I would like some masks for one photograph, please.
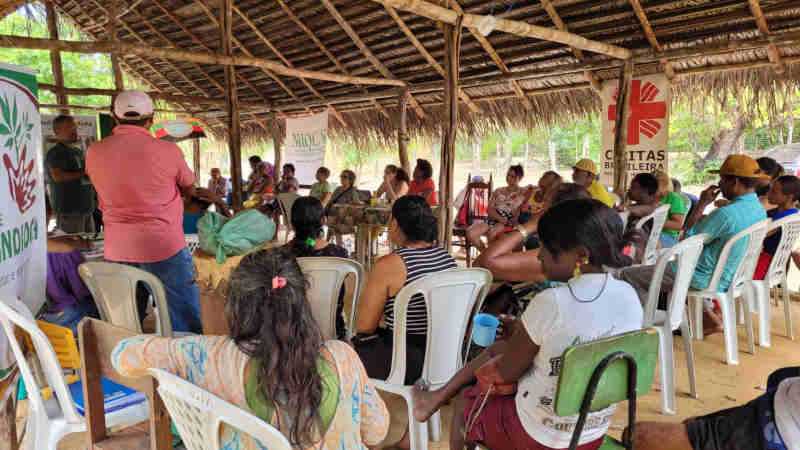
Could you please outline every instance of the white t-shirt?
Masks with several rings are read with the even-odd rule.
[[[781,382],[775,395],[774,402],[775,422],[782,439],[788,449],[795,449],[800,448],[800,377],[786,379]]]
[[[521,321],[533,342],[540,347],[532,366],[519,382],[516,397],[516,406],[521,423],[529,435],[539,443],[554,448],[568,448],[578,415],[559,417],[554,414],[553,406],[560,369],[561,357],[565,349],[571,346],[639,329],[643,323],[643,311],[637,294],[631,285],[606,274],[585,274],[569,282],[573,295],[568,286],[552,288],[542,292],[533,299],[521,317]],[[612,406],[588,416],[580,441],[580,445],[599,439],[606,432],[616,407]]]

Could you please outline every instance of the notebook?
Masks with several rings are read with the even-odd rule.
[[[102,379],[102,385],[104,400],[104,409],[106,414],[132,405],[144,402],[147,397],[142,393],[121,385],[103,377]],[[76,408],[81,415],[85,415],[85,409],[82,384],[81,379],[69,384],[69,389],[74,401]]]

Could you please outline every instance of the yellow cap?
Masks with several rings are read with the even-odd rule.
[[[756,160],[746,155],[732,155],[728,156],[719,170],[712,170],[708,173],[748,178],[763,179],[768,179],[771,177],[762,170],[761,170]]]
[[[582,170],[590,173],[594,175],[598,175],[598,170],[595,164],[591,159],[586,158],[577,162],[572,168]]]

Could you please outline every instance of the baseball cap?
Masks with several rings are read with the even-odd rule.
[[[762,170],[761,170],[756,160],[746,155],[729,155],[726,159],[720,169],[708,171],[709,173],[747,178],[762,179],[767,179],[772,178]]]
[[[598,175],[598,170],[595,164],[591,159],[585,158],[577,162],[572,168],[582,170],[590,173],[594,175]]]
[[[114,103],[114,115],[121,119],[131,119],[133,120],[145,118],[152,116],[154,111],[152,101],[148,94],[140,90],[125,90],[118,94]]]

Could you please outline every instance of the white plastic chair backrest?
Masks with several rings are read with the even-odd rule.
[[[142,333],[136,297],[136,286],[140,281],[150,286],[158,313],[161,336],[172,338],[173,334],[164,286],[158,278],[149,272],[128,265],[105,262],[87,262],[80,265],[78,270],[81,277],[91,293],[97,305],[102,320],[118,326]]]
[[[698,260],[704,245],[704,241],[708,238],[708,234],[698,234],[682,241],[670,248],[663,250],[659,255],[651,281],[644,313],[644,328],[651,327],[655,320],[655,314],[661,292],[662,279],[671,261],[675,258],[676,268],[674,275],[674,283],[667,304],[667,316],[672,330],[678,329],[683,319],[687,295]]]
[[[262,447],[270,450],[291,450],[291,446],[287,439],[276,429],[261,419],[181,378],[160,369],[149,368],[148,372],[158,381],[158,391],[185,445],[188,450],[221,450],[219,440],[223,423],[258,439]]]
[[[765,236],[770,222],[769,219],[765,219],[734,235],[724,246],[717,261],[715,268],[708,286],[706,290],[711,291],[718,291],[718,286],[728,261],[729,256],[732,249],[739,241],[744,241],[747,247],[738,265],[730,284],[728,288],[728,292],[732,293],[744,282],[752,279],[763,244],[763,240]]]
[[[29,404],[29,414],[36,414],[40,417],[47,416],[41,390],[15,335],[15,325],[29,334],[35,348],[35,352],[45,376],[47,382],[55,394],[56,399],[66,421],[73,424],[79,424],[84,422],[83,417],[79,415],[74,405],[70,392],[64,379],[57,355],[46,335],[40,330],[27,306],[18,300],[4,295],[0,300],[0,320],[19,368],[23,380],[27,388]],[[32,430],[36,433],[44,433],[46,430]]]
[[[791,257],[791,253],[800,236],[800,214],[796,213],[771,222],[766,233],[779,229],[781,230],[781,238],[764,279],[766,280],[773,286],[784,281],[787,271],[789,258]]]
[[[386,382],[395,385],[403,385],[406,371],[406,317],[410,300],[416,293],[424,296],[427,308],[427,338],[422,378],[431,385],[444,384],[463,366],[462,353],[465,335],[474,311],[479,311],[492,281],[492,274],[485,269],[475,268],[460,268],[447,270],[427,275],[410,283],[402,288],[395,297],[394,308],[394,333],[391,370]]]
[[[654,265],[658,257],[657,252],[659,239],[670,208],[670,205],[661,205],[650,214],[639,219],[634,228],[641,230],[648,221],[652,220],[652,226],[647,241],[641,261],[645,265]]]
[[[344,258],[330,257],[301,257],[296,260],[310,285],[308,296],[312,309],[312,313],[322,332],[324,340],[336,339],[336,314],[339,294],[347,274],[353,274],[355,283],[354,296],[357,300],[360,293],[360,284],[364,279],[364,270],[362,265],[356,261]]]
[[[630,214],[629,211],[622,211],[618,213],[622,221],[623,227],[624,230],[627,226],[628,219]]]
[[[185,239],[189,253],[192,254],[199,248],[200,243],[198,234],[186,234]]]
[[[613,192],[609,192],[610,197],[611,196],[613,203],[612,202],[613,207],[614,207],[618,206],[621,202],[621,197],[615,193]]]
[[[284,242],[288,242],[289,231],[291,224],[291,213],[292,207],[296,199],[300,197],[296,192],[289,192],[285,193],[277,194],[277,198],[281,207],[282,212],[286,222],[286,228],[287,230],[284,238]]]

